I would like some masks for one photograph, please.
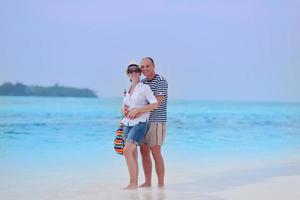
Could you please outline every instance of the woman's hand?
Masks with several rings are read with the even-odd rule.
[[[129,108],[126,104],[123,108],[122,106],[122,113],[125,117],[128,113],[129,111],[128,107]]]

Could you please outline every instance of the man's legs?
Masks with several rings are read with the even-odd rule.
[[[164,184],[164,178],[165,172],[164,161],[161,152],[161,146],[163,143],[165,137],[166,131],[166,124],[164,123],[159,123],[155,122],[149,124],[149,128],[148,133],[147,133],[145,138],[147,144],[142,144],[140,150],[141,150],[142,160],[145,177],[145,183],[140,186],[143,187],[150,187],[151,185],[152,173],[152,164],[150,155],[150,151],[151,151],[155,164],[156,173],[158,178],[158,186],[163,188]]]
[[[140,147],[141,154],[142,158],[143,169],[145,178],[145,182],[141,185],[139,186],[142,187],[149,187],[151,186],[152,174],[152,163],[150,155],[150,147],[147,145],[142,143]]]
[[[164,182],[165,170],[164,161],[161,152],[161,147],[160,145],[156,145],[156,146],[151,147],[151,152],[155,162],[155,166],[156,172],[158,179],[158,187],[162,187],[164,186]]]

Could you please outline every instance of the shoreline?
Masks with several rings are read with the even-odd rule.
[[[283,199],[282,197],[291,197],[284,199],[294,200],[292,197],[299,194],[296,185],[300,185],[300,158],[296,157],[292,157],[285,160],[258,165],[254,165],[247,168],[246,165],[240,166],[234,166],[230,169],[227,163],[209,171],[208,168],[197,166],[188,171],[175,163],[169,163],[176,165],[172,168],[167,169],[166,186],[163,190],[157,188],[155,173],[153,173],[153,184],[151,188],[140,188],[136,190],[122,190],[128,181],[127,172],[125,168],[118,169],[119,166],[112,166],[108,169],[98,171],[94,169],[90,172],[87,167],[83,166],[78,169],[74,167],[72,172],[67,169],[62,169],[58,168],[53,170],[45,169],[40,169],[39,173],[32,173],[22,176],[16,175],[13,177],[9,175],[0,182],[0,199],[15,200],[22,198],[34,200],[47,199],[68,200],[79,200],[90,199],[88,200],[109,199],[115,200],[119,199],[144,200],[160,199],[159,200],[173,199],[175,200],[184,199],[219,200],[276,200]],[[142,171],[140,171],[140,183],[142,183]],[[123,161],[121,158],[116,164]],[[277,194],[275,199],[274,190]]]

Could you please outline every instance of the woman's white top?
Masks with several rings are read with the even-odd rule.
[[[157,100],[149,85],[139,82],[136,86],[132,94],[130,96],[129,92],[129,88],[127,91],[124,97],[123,102],[123,106],[127,105],[129,110],[136,108],[140,108],[143,107],[148,104],[157,103]],[[123,118],[122,123],[126,125],[127,126],[133,126],[139,123],[140,122],[147,122],[149,118],[150,112],[148,112],[132,120],[126,117]]]

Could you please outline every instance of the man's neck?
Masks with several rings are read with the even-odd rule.
[[[146,77],[149,81],[153,80],[155,78],[156,74],[157,73],[154,73]]]

